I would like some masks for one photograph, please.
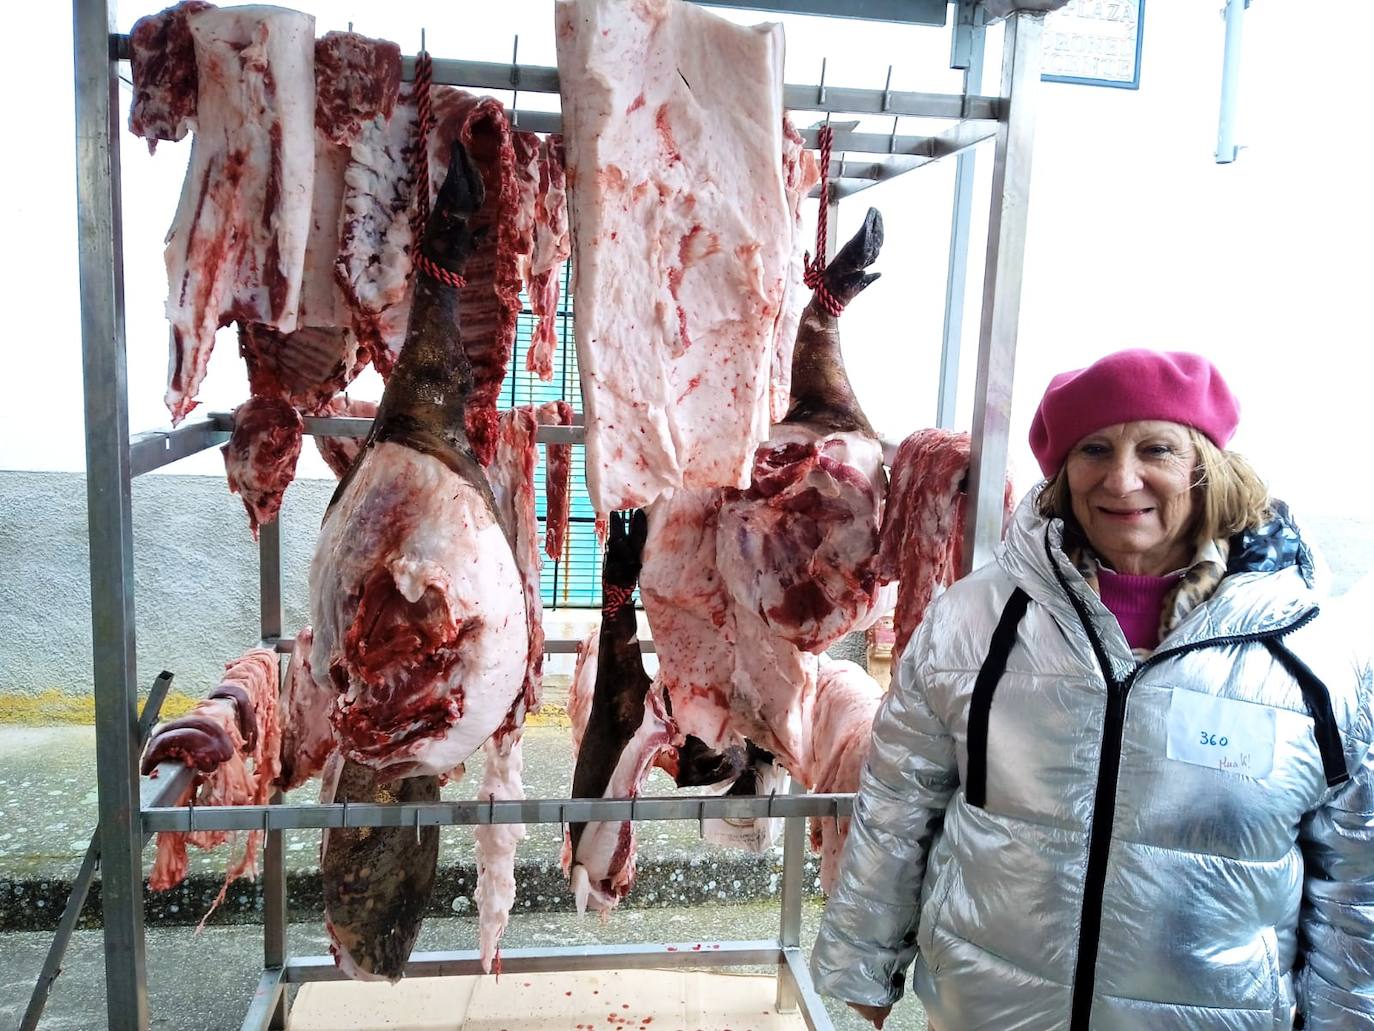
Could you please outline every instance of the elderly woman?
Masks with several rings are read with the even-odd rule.
[[[1035,415],[1030,444],[1047,478],[1022,504],[996,560],[955,585],[934,603],[901,660],[895,683],[878,714],[841,871],[811,959],[816,984],[881,1026],[915,958],[914,987],[937,1031],[1374,1028],[1374,768],[1370,670],[1319,606],[1311,552],[1243,458],[1224,450],[1238,422],[1237,403],[1214,367],[1198,355],[1134,350],[1054,378]]]

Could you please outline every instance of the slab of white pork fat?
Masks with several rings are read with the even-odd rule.
[[[198,89],[195,138],[184,187],[165,251],[169,283],[167,314],[172,329],[167,403],[175,424],[189,414],[207,365],[217,328],[234,319],[258,322],[284,332],[295,330],[314,175],[314,19],[308,15],[273,7],[248,6],[195,12],[187,18],[196,53]]]
[[[792,230],[781,170],[783,36],[779,25],[737,26],[679,0],[561,0],[556,6],[556,29],[575,266],[576,333],[587,436],[587,481],[593,507],[600,512],[644,506],[671,487],[747,486],[753,447],[767,436],[773,336],[786,281]]]
[[[806,783],[813,793],[852,793],[858,789],[859,776],[870,750],[874,715],[883,696],[883,689],[857,664],[822,656],[814,703],[810,742],[811,753]],[[820,877],[822,890],[829,895],[837,878],[842,850],[849,828],[849,818],[812,817],[810,828],[812,849],[821,855]]]

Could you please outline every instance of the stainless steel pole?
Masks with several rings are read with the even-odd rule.
[[[284,843],[281,830],[269,830],[266,835],[263,884],[264,906],[264,965],[269,971],[282,969],[287,959],[287,942],[286,933],[287,903]],[[259,533],[260,587],[260,633],[263,641],[280,639],[283,634],[281,531],[280,514],[277,520],[261,525]],[[267,1027],[277,1029],[286,1028],[287,1006],[286,991],[278,979],[278,990]],[[271,800],[275,805],[283,799],[278,791]]]
[[[941,428],[953,428],[956,424],[956,410],[968,266],[969,238],[974,187],[976,154],[972,148],[958,154],[952,208],[951,227],[936,424]],[[984,9],[974,0],[959,0],[952,42],[951,67],[964,68],[963,94],[967,96],[976,94],[982,89],[985,49]]]
[[[139,809],[137,704],[130,462],[124,328],[120,188],[118,78],[110,47],[116,14],[113,0],[73,0],[78,247],[85,404],[86,459],[102,893],[108,1022],[110,1029],[145,1029],[149,1026],[142,896],[142,833]]]
[[[1227,0],[1225,12],[1225,36],[1216,158],[1216,163],[1230,163],[1235,161],[1239,149],[1235,142],[1235,125],[1239,86],[1242,45],[1243,16],[1250,0]]]
[[[1006,18],[1001,93],[1003,100],[995,152],[973,424],[969,480],[971,518],[965,527],[964,573],[989,561],[1001,538],[1010,413],[1018,327],[1036,109],[1040,72],[1044,13],[1018,11]]]

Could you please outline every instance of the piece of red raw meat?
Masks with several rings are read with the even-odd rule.
[[[253,538],[257,540],[260,525],[276,520],[286,489],[293,479],[302,443],[304,426],[302,419],[289,402],[273,397],[251,397],[234,411],[234,427],[228,443],[222,447],[230,492],[240,496],[248,515]]]
[[[219,686],[186,716],[159,724],[151,734],[140,766],[145,774],[154,771],[160,762],[176,759],[194,767],[198,771],[188,790],[174,805],[266,805],[271,799],[280,770],[281,739],[277,713],[279,663],[274,652],[256,648],[227,664]],[[167,890],[184,880],[187,867],[187,844],[207,850],[239,837],[235,831],[203,831],[190,833],[164,832],[158,834],[157,857],[148,883],[152,890]],[[262,831],[249,831],[242,838],[243,852],[231,855],[224,884],[204,919],[223,901],[230,881],[246,874],[252,876]]]
[[[321,772],[334,747],[334,743],[329,714],[336,694],[328,687],[315,679],[310,664],[310,653],[313,646],[313,633],[311,627],[305,625],[296,635],[283,688],[281,704],[278,711],[281,736],[280,788],[284,791],[297,787]]]
[[[183,138],[195,119],[197,99],[197,71],[195,50],[187,20],[189,15],[215,7],[204,0],[183,0],[157,14],[145,16],[135,22],[130,33],[130,60],[133,97],[130,106],[128,127],[132,133],[146,139],[150,153],[154,153],[158,140],[178,141]]]
[[[341,478],[347,473],[363,449],[364,437],[352,436],[316,436],[315,443],[320,455],[336,477]],[[333,399],[320,414],[330,416],[365,418],[375,418],[379,407],[375,402],[353,399],[343,395]]]
[[[566,191],[565,159],[562,137],[554,133],[545,140],[538,156],[538,186],[534,209],[533,244],[528,265],[527,290],[531,310],[536,319],[526,363],[527,370],[536,373],[544,382],[553,380],[553,366],[557,343],[557,317],[562,269],[571,252]]]
[[[911,433],[900,445],[892,467],[892,480],[875,571],[883,582],[899,581],[894,623],[893,661],[900,657],[935,595],[961,576],[966,500],[963,485],[969,468],[970,438],[967,432],[930,428]],[[1014,501],[1013,488],[1009,477],[1004,492],[1004,522],[1010,518]]]
[[[400,90],[401,64],[400,48],[395,43],[369,38],[353,32],[330,31],[315,42],[316,91],[315,124],[320,135],[338,147],[349,147],[356,142],[366,124],[376,118],[391,118]]]
[[[545,445],[545,476],[546,510],[544,552],[552,560],[559,561],[563,555],[570,518],[571,494],[571,444],[550,442]],[[569,402],[558,400],[542,404],[535,412],[540,425],[572,426],[576,414]]]

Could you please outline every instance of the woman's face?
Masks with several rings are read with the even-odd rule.
[[[1192,487],[1197,459],[1184,426],[1166,421],[1138,421],[1111,426],[1086,436],[1076,444],[1065,462],[1073,512],[1094,551],[1118,573],[1161,576],[1189,564],[1194,544],[1189,535],[1195,508]]]

